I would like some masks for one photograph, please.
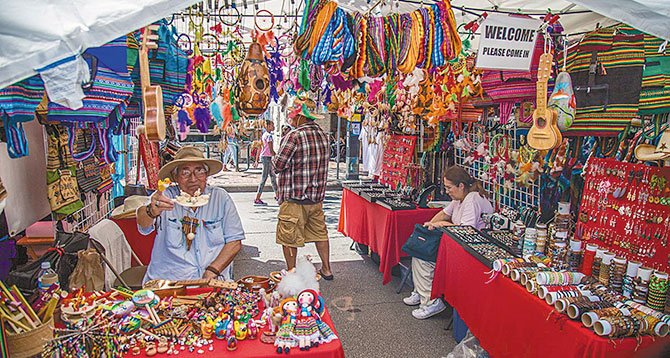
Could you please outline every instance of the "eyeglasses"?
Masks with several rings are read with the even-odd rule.
[[[191,175],[195,175],[196,178],[201,179],[207,176],[208,170],[205,168],[197,168],[193,170],[188,169],[184,169],[179,171],[179,176],[182,178],[186,179],[190,177]]]

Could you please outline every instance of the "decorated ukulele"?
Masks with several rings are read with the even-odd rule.
[[[139,53],[141,85],[144,111],[143,110],[146,136],[151,141],[160,141],[166,138],[166,126],[164,113],[162,89],[159,85],[151,85],[149,68],[148,53],[148,49],[157,49],[158,45],[156,42],[158,37],[154,32],[158,30],[158,25],[149,25],[143,29],[141,48]]]
[[[549,53],[543,53],[540,57],[538,73],[537,90],[537,103],[536,108],[533,114],[533,124],[528,133],[527,138],[528,144],[533,148],[539,150],[549,150],[554,148],[562,142],[562,136],[557,125],[557,115],[554,109],[547,107],[547,90],[548,80],[550,75],[553,56]]]

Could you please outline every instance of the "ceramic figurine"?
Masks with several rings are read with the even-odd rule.
[[[258,327],[253,319],[250,319],[247,325],[248,331],[248,338],[251,339],[256,339],[258,334]]]
[[[211,323],[207,321],[202,321],[200,326],[202,337],[206,339],[210,339],[214,329],[214,325]]]
[[[291,348],[295,347],[298,343],[293,332],[296,326],[296,317],[299,309],[297,300],[289,296],[289,298],[283,300],[278,308],[281,314],[281,325],[276,334],[276,338],[274,344],[277,348],[277,353],[289,353]]]
[[[240,321],[235,321],[234,323],[234,327],[235,335],[236,339],[240,341],[246,339],[248,332],[247,326],[244,322]]]
[[[166,338],[162,337],[159,341],[158,345],[157,346],[157,353],[162,354],[168,351],[168,343]]]
[[[146,356],[153,356],[157,354],[157,350],[155,344],[152,342],[148,342],[150,343],[147,343],[145,352]]]
[[[237,340],[234,335],[233,337],[232,334],[227,340],[227,349],[230,351],[236,350],[237,346]]]
[[[216,325],[215,323],[214,333],[217,339],[226,339],[227,333],[228,318],[224,319],[221,319],[217,320]]]

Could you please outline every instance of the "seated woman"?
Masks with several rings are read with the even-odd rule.
[[[486,194],[480,182],[473,178],[461,167],[454,166],[447,169],[443,178],[446,191],[452,200],[448,206],[434,216],[431,220],[423,225],[431,229],[453,225],[469,225],[479,229],[484,228],[484,223],[480,215],[494,212],[491,204],[486,198]],[[430,299],[435,266],[435,263],[412,257],[412,270],[414,290],[410,296],[403,299],[404,303],[411,306],[418,305],[420,307],[412,311],[413,316],[418,319],[426,319],[443,311],[447,306],[439,299]]]

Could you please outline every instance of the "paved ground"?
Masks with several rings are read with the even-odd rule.
[[[408,289],[399,295],[394,292],[399,281],[396,277],[393,282],[385,286],[381,284],[382,276],[377,267],[367,256],[363,257],[350,250],[351,240],[337,232],[341,191],[329,191],[324,205],[331,243],[331,259],[335,280],[328,282],[321,280],[321,289],[342,342],[347,357],[442,357],[451,351],[455,344],[450,331],[444,331],[451,313],[449,309],[436,317],[421,322],[411,317],[411,308],[402,303],[401,298],[408,294]],[[247,235],[242,252],[235,261],[235,277],[253,274],[264,274],[284,268],[281,250],[275,243],[276,216],[278,208],[275,203],[265,207],[253,206],[254,193],[231,193],[242,219]],[[298,254],[311,254],[318,269],[320,261],[313,245],[300,250]],[[264,200],[273,203],[271,189],[262,196]]]
[[[240,171],[223,171],[213,176],[210,180],[210,184],[222,187],[231,192],[255,192],[259,185],[262,172],[262,163],[255,169],[252,165],[248,170],[246,164],[240,163]],[[336,169],[337,167],[337,162],[329,161],[328,189],[338,189],[341,187],[339,181],[344,180],[346,173],[346,168],[345,163],[340,163],[340,172],[338,181]],[[264,192],[271,193],[272,190],[269,177],[264,188]],[[268,198],[272,198],[270,195]]]

